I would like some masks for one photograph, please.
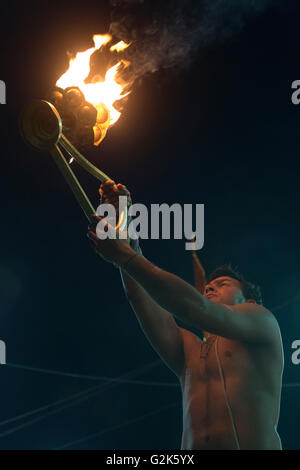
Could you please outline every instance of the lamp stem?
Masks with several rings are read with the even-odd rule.
[[[74,195],[89,221],[91,221],[91,215],[95,214],[95,210],[93,207],[86,194],[69,165],[66,161],[63,154],[56,144],[50,151],[51,154],[56,164],[63,175]]]
[[[62,134],[58,142],[59,142],[62,146],[85,170],[98,179],[102,182],[104,182],[111,179],[111,178],[104,173],[86,159],[71,143],[66,137]]]

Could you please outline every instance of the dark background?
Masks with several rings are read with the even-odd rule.
[[[42,2],[18,4],[11,1],[1,19],[1,60],[0,79],[6,81],[7,104],[1,106],[1,167],[0,338],[6,342],[8,364],[1,366],[0,427],[0,449],[54,449],[95,433],[102,433],[66,448],[75,449],[179,449],[182,429],[180,388],[155,384],[155,382],[176,383],[175,376],[160,362],[148,372],[143,366],[159,359],[145,338],[123,294],[118,271],[93,254],[86,237],[87,222],[49,155],[32,152],[22,141],[18,128],[18,116],[23,106],[33,98],[43,98],[67,67],[66,51],[90,48],[93,33],[106,33],[110,19],[108,2],[57,4]],[[300,300],[299,193],[299,136],[300,108],[291,103],[291,83],[300,78],[298,50],[299,38],[299,6],[296,0],[265,12],[248,22],[240,33],[221,42],[200,49],[196,60],[186,69],[167,69],[146,76],[134,87],[124,112],[99,148],[85,152],[86,157],[117,181],[127,185],[135,201],[150,207],[151,203],[205,203],[205,244],[199,255],[207,271],[228,261],[238,266],[245,276],[261,285],[266,306],[274,312],[281,327],[285,356],[284,383],[300,383],[300,367],[291,363],[291,342],[300,338],[299,304]],[[184,240],[142,241],[143,253],[157,265],[193,283],[191,257],[184,247]],[[93,376],[116,377],[135,369],[139,370],[134,378],[154,384],[114,383],[85,400],[60,410],[68,401],[9,422],[4,421],[74,395],[103,382],[85,378],[73,377],[14,367],[14,365]],[[300,449],[298,426],[300,418],[299,387],[284,387],[282,393],[279,431],[284,449]],[[98,183],[74,165],[74,169],[94,204],[98,205]]]

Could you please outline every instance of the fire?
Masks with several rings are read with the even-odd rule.
[[[90,60],[91,56],[95,51],[100,49],[112,40],[112,36],[108,34],[103,35],[93,35],[94,47],[90,48],[83,52],[78,52],[74,58],[70,60],[69,67],[67,71],[56,81],[56,86],[64,89],[68,87],[77,87],[82,91],[87,102],[91,103],[97,110],[98,114],[103,114],[103,103],[109,111],[109,121],[107,127],[113,125],[119,118],[121,114],[114,106],[115,102],[127,96],[130,92],[123,92],[128,83],[121,83],[117,81],[117,75],[120,67],[126,68],[131,63],[122,59],[115,65],[107,70],[104,81],[97,80],[93,80],[93,83],[85,83],[84,81],[88,76],[90,72]],[[130,46],[122,41],[110,47],[110,52],[114,51],[119,52]]]
[[[119,52],[124,50],[125,49],[130,46],[131,42],[130,44],[126,44],[124,41],[121,41],[119,42],[114,45],[110,47],[110,51],[112,52],[115,51]]]

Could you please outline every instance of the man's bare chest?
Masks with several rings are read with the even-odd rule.
[[[242,377],[246,374],[253,374],[254,368],[253,359],[247,350],[239,343],[214,335],[210,335],[208,339],[204,342],[194,335],[185,349],[186,368],[185,369],[185,385],[194,386],[198,382],[202,384],[216,383],[221,381],[228,380],[235,377]]]

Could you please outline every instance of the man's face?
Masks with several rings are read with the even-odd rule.
[[[235,305],[246,302],[246,300],[242,292],[241,283],[237,280],[233,278],[227,276],[223,276],[215,279],[209,283],[205,287],[204,296],[213,302],[226,304],[227,305]]]

